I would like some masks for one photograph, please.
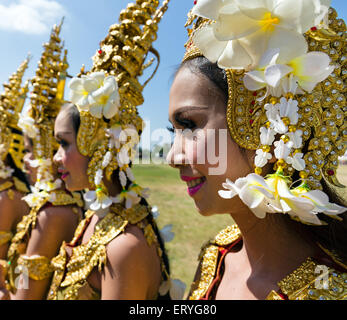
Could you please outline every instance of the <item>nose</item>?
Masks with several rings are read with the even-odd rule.
[[[59,148],[56,153],[55,153],[53,157],[53,161],[55,165],[59,165],[61,162],[62,158],[60,152],[60,148]]]
[[[167,155],[166,160],[169,165],[174,168],[179,169],[182,165],[186,164],[186,159],[184,151],[182,145],[181,141],[179,142],[177,141],[177,137],[176,137],[173,144],[172,145],[170,150]]]

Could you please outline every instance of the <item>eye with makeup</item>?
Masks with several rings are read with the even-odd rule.
[[[181,114],[176,114],[174,123],[172,127],[167,127],[167,128],[170,132],[174,133],[176,129],[188,129],[193,130],[197,128],[196,122],[192,119],[186,115],[187,116],[183,116],[181,112]]]
[[[68,142],[63,139],[57,138],[56,139],[57,143],[62,147],[63,147],[63,148],[68,146]]]

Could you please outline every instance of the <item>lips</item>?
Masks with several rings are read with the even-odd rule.
[[[63,180],[67,177],[69,173],[64,173],[61,175],[61,179],[63,179]]]
[[[64,169],[59,168],[57,169],[58,173],[62,174],[61,175],[61,179],[63,179],[63,180],[67,177],[69,173],[64,171]]]
[[[197,177],[181,176],[181,179],[186,182],[187,182],[188,187],[188,191],[187,189],[189,195],[192,196],[198,192],[204,184],[206,180],[206,178],[204,177]]]

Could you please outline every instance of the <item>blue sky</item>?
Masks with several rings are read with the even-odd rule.
[[[8,78],[17,68],[25,58],[29,51],[33,56],[30,66],[25,75],[25,80],[33,77],[42,52],[42,44],[48,41],[50,30],[52,25],[60,22],[62,16],[66,16],[61,35],[68,53],[69,71],[70,75],[76,75],[84,63],[89,70],[91,63],[91,58],[99,47],[99,43],[107,34],[110,25],[118,22],[119,11],[133,1],[125,0],[4,0],[0,0],[0,84],[7,82]],[[158,40],[154,43],[154,47],[159,51],[161,58],[161,64],[155,77],[147,86],[144,91],[145,103],[138,108],[144,120],[150,120],[150,127],[152,131],[158,128],[164,128],[169,125],[167,113],[169,98],[169,93],[172,77],[184,54],[184,44],[188,38],[184,27],[187,13],[193,5],[193,0],[171,0],[169,8],[159,26]],[[336,8],[340,17],[347,21],[347,0],[332,0],[332,6]],[[67,88],[66,93],[67,98],[69,92]]]

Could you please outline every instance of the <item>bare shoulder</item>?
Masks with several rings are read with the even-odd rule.
[[[126,261],[135,263],[136,262],[140,262],[142,263],[153,255],[153,248],[149,246],[145,237],[142,231],[139,227],[132,225],[128,225],[124,232],[110,242],[107,247],[107,255],[109,260],[112,265],[122,263]]]
[[[79,221],[77,208],[70,206],[50,206],[52,207],[47,207],[40,210],[37,216],[37,221],[38,231],[43,230],[48,233],[51,232],[54,234],[60,232],[68,237],[73,233]]]
[[[78,209],[71,206],[50,206],[52,207],[47,207],[40,210],[38,216],[38,221],[43,224],[52,223],[54,223],[53,222],[58,224],[63,223],[63,224],[68,223],[76,223],[78,219]]]
[[[58,206],[53,206],[51,207],[47,207],[40,210],[37,216],[36,225],[32,231],[30,237],[27,250],[28,255],[36,254],[51,257],[55,256],[62,242],[72,240],[73,234],[78,222],[78,218],[76,213],[74,213],[72,207]]]

